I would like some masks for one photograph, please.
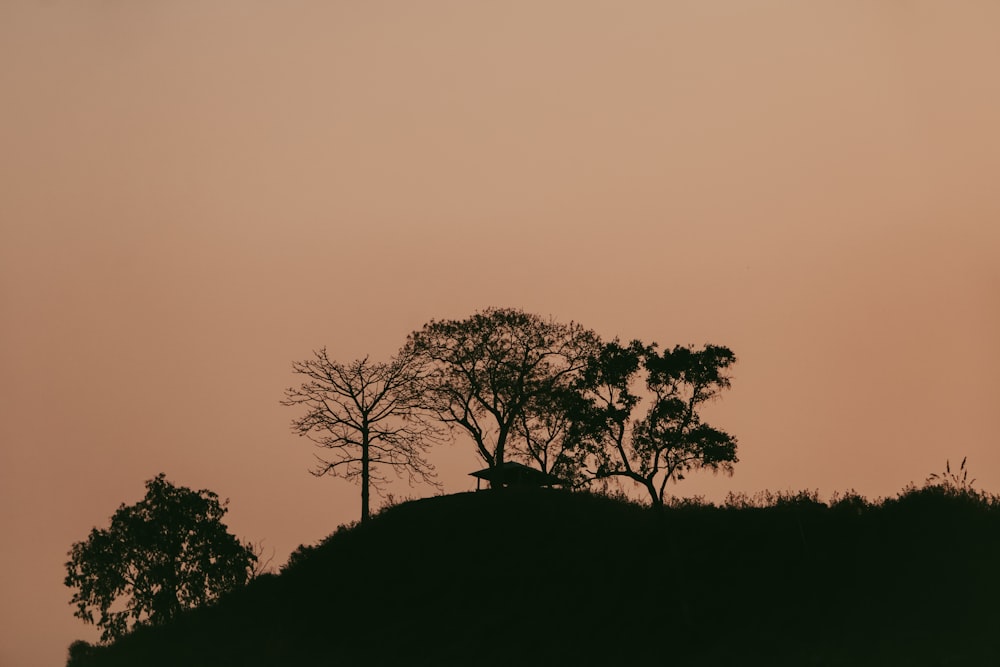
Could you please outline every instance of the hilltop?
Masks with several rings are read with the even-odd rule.
[[[678,504],[660,511],[597,495],[544,490],[468,493],[417,500],[389,508],[365,524],[339,530],[316,546],[300,548],[280,575],[266,575],[210,607],[189,612],[166,627],[141,628],[109,647],[74,649],[69,667],[157,666],[420,665],[895,665],[1000,665],[998,594],[1000,590],[1000,506],[994,499],[945,487],[926,487],[874,505],[852,496],[828,506],[805,494],[779,497],[767,507]]]

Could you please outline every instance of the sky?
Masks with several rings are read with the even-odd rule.
[[[315,449],[288,429],[294,411],[278,403],[295,379],[290,366],[324,345],[333,359],[388,359],[412,331],[431,319],[462,318],[487,307],[513,307],[594,328],[600,335],[675,344],[726,344],[737,354],[731,389],[703,414],[740,440],[735,476],[692,475],[673,491],[719,501],[730,491],[853,489],[870,497],[890,496],[965,456],[977,487],[1000,493],[1000,129],[1000,5],[990,0],[815,0],[601,0],[461,1],[5,0],[0,3],[0,594],[0,667],[63,665],[69,642],[99,635],[72,615],[64,568],[70,546],[107,522],[119,504],[137,502],[154,475],[231,499],[226,523],[240,539],[261,541],[277,567],[297,545],[314,543],[359,515],[359,490],[345,480],[309,476]],[[431,453],[446,493],[471,490],[479,464],[470,441],[458,440]],[[431,495],[435,489],[397,484],[388,489],[396,499]]]

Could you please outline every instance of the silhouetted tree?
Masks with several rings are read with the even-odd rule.
[[[591,360],[583,387],[586,399],[573,414],[575,444],[586,452],[590,474],[595,479],[627,478],[646,488],[655,507],[663,504],[667,482],[682,480],[688,471],[704,468],[731,473],[736,461],[737,441],[733,436],[703,423],[698,411],[708,401],[730,386],[730,378],[724,373],[735,361],[735,355],[726,347],[706,345],[701,350],[680,346],[658,353],[655,344],[647,346],[636,340],[625,346],[616,340],[606,344]],[[633,422],[632,414],[641,401],[636,386],[641,371],[645,371],[645,385],[650,403],[646,414]]]
[[[578,425],[574,422],[574,416],[584,408],[586,398],[581,394],[579,378],[575,381],[558,386],[547,392],[537,394],[531,398],[515,423],[514,430],[518,452],[521,457],[537,465],[540,470],[558,477],[571,487],[583,486],[591,480],[585,475],[586,449],[580,446]]]
[[[440,433],[420,409],[421,368],[412,354],[404,351],[387,363],[373,363],[366,357],[346,365],[330,360],[325,349],[321,349],[310,359],[293,363],[293,371],[307,378],[298,388],[288,388],[282,405],[305,406],[307,413],[291,422],[292,430],[311,439],[320,447],[331,451],[327,457],[317,457],[319,464],[312,472],[315,476],[332,475],[359,481],[361,486],[361,520],[366,521],[370,515],[370,487],[380,489],[388,480],[381,467],[391,468],[399,475],[406,473],[410,482],[423,481],[434,484],[434,468],[424,457],[428,446],[438,441]]]
[[[102,629],[101,642],[112,641],[124,635],[137,624],[161,624],[176,616],[182,610],[199,606],[216,599],[221,594],[246,583],[256,561],[252,548],[229,533],[222,520],[227,508],[214,492],[173,486],[162,473],[145,483],[147,491],[143,500],[133,505],[122,504],[114,514],[109,529],[93,529],[87,539],[72,546],[64,584],[77,590],[70,601],[78,608],[73,614],[88,623],[95,623],[95,611],[100,614],[95,624]],[[75,645],[78,652],[84,651],[80,645]]]
[[[424,385],[426,405],[450,428],[462,429],[472,437],[479,455],[489,467],[499,467],[504,463],[509,447],[521,447],[517,452],[546,466],[544,458],[537,457],[541,435],[532,440],[534,455],[524,445],[525,428],[542,423],[531,419],[526,420],[532,405],[536,418],[552,405],[549,398],[565,386],[571,385],[584,368],[586,360],[599,343],[596,334],[575,323],[563,324],[514,309],[490,308],[463,320],[432,321],[410,335],[405,349],[421,359],[427,369]],[[561,428],[552,422],[545,427]]]

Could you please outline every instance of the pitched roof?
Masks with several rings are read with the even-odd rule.
[[[560,484],[564,484],[563,480],[551,474],[530,467],[517,462],[509,461],[497,467],[492,467],[470,473],[470,475],[493,483],[539,486],[546,486]]]

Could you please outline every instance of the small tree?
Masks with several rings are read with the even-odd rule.
[[[440,439],[440,432],[426,419],[420,409],[420,383],[423,372],[414,357],[405,351],[387,363],[373,363],[366,357],[346,365],[330,360],[325,349],[314,352],[313,358],[293,363],[293,371],[307,378],[299,387],[287,389],[282,404],[288,406],[305,406],[307,412],[290,423],[293,431],[312,440],[330,453],[324,457],[317,456],[318,466],[311,472],[318,477],[329,474],[361,483],[361,520],[366,521],[370,515],[370,487],[379,490],[389,481],[382,468],[391,468],[399,475],[406,474],[410,482],[421,481],[434,484],[434,468],[425,458],[427,447]]]
[[[636,340],[624,347],[615,339],[591,359],[585,390],[586,400],[576,414],[578,446],[586,449],[593,479],[627,478],[647,489],[654,506],[662,506],[668,481],[681,481],[688,471],[704,468],[731,473],[736,461],[737,441],[733,436],[703,423],[698,410],[731,384],[725,372],[736,360],[729,348],[707,345],[701,350],[680,346],[658,353],[655,345],[646,346]],[[641,419],[633,421],[632,413],[641,400],[634,387],[640,370],[646,371],[645,387],[651,398],[649,409]]]
[[[101,642],[117,640],[138,624],[164,624],[182,611],[213,601],[225,592],[245,584],[251,574],[256,558],[250,545],[242,544],[222,522],[227,503],[210,491],[173,486],[162,473],[147,482],[145,498],[134,505],[121,505],[113,515],[109,529],[93,529],[86,540],[72,545],[64,585],[77,589],[70,602],[78,607],[73,614],[87,623],[95,623],[95,611],[100,614],[95,624],[102,629]]]

